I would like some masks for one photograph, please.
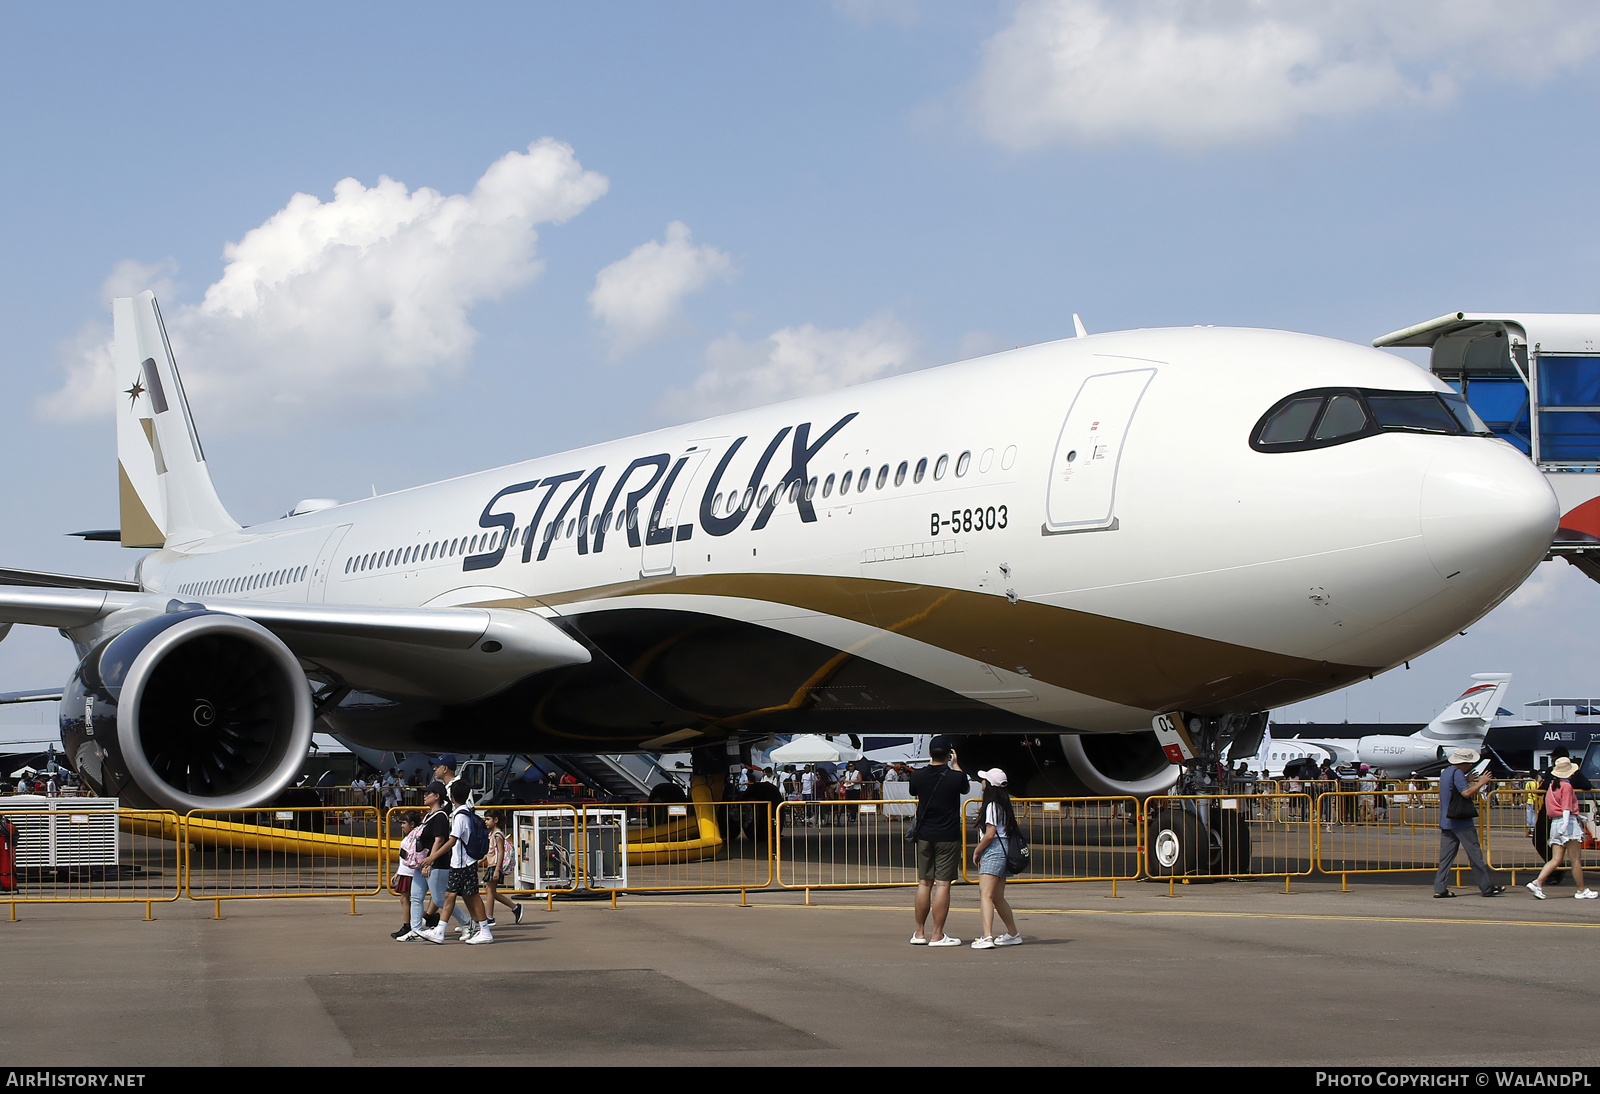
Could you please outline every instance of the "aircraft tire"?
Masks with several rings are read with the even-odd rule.
[[[1210,874],[1211,844],[1210,834],[1194,813],[1182,809],[1158,806],[1150,815],[1146,868],[1150,876],[1164,878]]]
[[[1219,845],[1215,872],[1222,875],[1249,874],[1252,864],[1251,838],[1246,814],[1237,809],[1217,810]]]

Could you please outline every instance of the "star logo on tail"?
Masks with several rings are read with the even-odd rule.
[[[124,392],[130,396],[130,409],[136,404],[138,399],[145,391],[139,379],[136,379],[132,387]]]

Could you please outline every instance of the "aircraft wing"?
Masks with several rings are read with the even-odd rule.
[[[130,624],[167,612],[198,610],[247,618],[270,630],[308,668],[321,669],[352,689],[381,696],[449,702],[465,701],[490,694],[533,673],[590,661],[590,650],[543,617],[521,610],[450,607],[402,608],[184,597],[121,590],[0,585],[0,625],[21,623],[71,630],[100,624],[109,635],[122,629],[112,617],[124,612]]]

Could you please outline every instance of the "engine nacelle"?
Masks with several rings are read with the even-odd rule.
[[[270,800],[292,782],[308,752],[314,720],[309,685],[294,654],[271,632],[249,619],[197,609],[170,613],[138,623],[93,649],[82,661],[62,694],[60,721],[63,747],[74,769],[100,795],[118,797],[134,805],[178,810],[247,808]]]
[[[1060,742],[1063,755],[1078,780],[1091,796],[1144,796],[1166,793],[1175,783],[1179,769],[1169,761],[1154,733],[1061,735]]]

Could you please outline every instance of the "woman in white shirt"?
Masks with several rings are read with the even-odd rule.
[[[985,949],[1020,944],[1022,940],[1009,905],[1005,898],[1007,845],[1018,829],[1013,806],[1007,788],[1007,776],[1003,770],[997,768],[978,772],[984,787],[979,826],[983,836],[974,851],[974,864],[980,869],[980,901],[983,935],[971,944],[973,949]],[[1008,932],[997,936],[992,935],[993,919],[997,910]]]

